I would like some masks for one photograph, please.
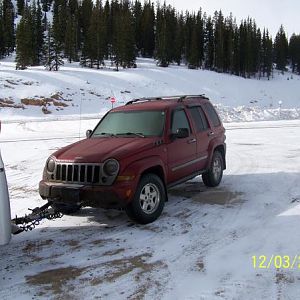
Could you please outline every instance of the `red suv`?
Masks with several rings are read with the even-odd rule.
[[[47,160],[42,180],[39,185],[39,190],[41,197],[52,202],[52,206],[64,213],[72,213],[84,206],[111,208],[124,208],[130,218],[139,223],[146,224],[154,221],[159,217],[167,200],[167,189],[202,174],[203,183],[211,188],[219,185],[226,165],[225,156],[226,151],[225,136],[225,130],[214,108],[208,99],[202,95],[190,96],[177,96],[135,99],[125,105],[111,110],[104,116],[93,130],[87,130],[87,138],[58,150]]]

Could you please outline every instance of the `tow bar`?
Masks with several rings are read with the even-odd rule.
[[[15,219],[11,220],[11,214],[9,196],[7,183],[5,171],[0,151],[0,246],[5,245],[9,243],[11,239],[11,234],[16,234],[33,230],[36,226],[40,224],[41,220],[45,219],[52,220],[57,218],[61,218],[63,215],[62,213],[56,210],[51,207],[52,203],[51,200],[41,207],[37,207],[31,210],[31,213],[22,217],[15,217]]]
[[[40,207],[37,207],[33,209],[28,209],[32,212],[31,213],[22,217],[18,217],[16,216],[12,221],[12,234],[18,234],[25,231],[25,232],[33,230],[36,226],[38,226],[43,219],[54,220],[52,219],[62,218],[63,214],[60,212],[56,210],[51,207],[52,202],[49,201],[44,205]]]

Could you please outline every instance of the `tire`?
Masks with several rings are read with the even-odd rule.
[[[153,174],[145,174],[141,179],[139,183],[133,199],[131,203],[125,209],[127,214],[129,218],[136,222],[140,224],[146,224],[151,223],[157,219],[161,215],[164,205],[166,198],[166,193],[164,185],[161,179],[157,175]]]
[[[68,215],[73,214],[77,212],[81,209],[81,206],[79,205],[74,204],[56,203],[52,203],[51,205],[53,209],[62,213],[63,214]]]
[[[204,183],[207,187],[215,187],[219,185],[222,179],[224,166],[223,156],[222,155],[219,151],[215,151],[212,158],[210,166],[208,171],[202,175],[202,179]]]

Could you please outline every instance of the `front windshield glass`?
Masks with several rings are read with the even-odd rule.
[[[142,137],[153,136],[161,136],[163,132],[165,120],[165,113],[162,111],[126,111],[124,112],[112,112],[106,115],[104,119],[99,123],[93,133],[92,137],[96,137],[109,135],[114,136],[131,136],[133,135]]]

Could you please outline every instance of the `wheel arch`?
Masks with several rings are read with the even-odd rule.
[[[141,172],[140,177],[141,179],[144,175],[149,174],[154,174],[158,176],[161,180],[163,184],[165,189],[166,201],[168,201],[168,196],[166,184],[165,177],[164,169],[159,165],[154,165],[156,166],[152,166],[148,168],[147,168]]]
[[[226,167],[226,153],[225,146],[223,145],[219,145],[215,147],[213,152],[217,151],[221,153],[223,160],[223,168],[225,171]]]

